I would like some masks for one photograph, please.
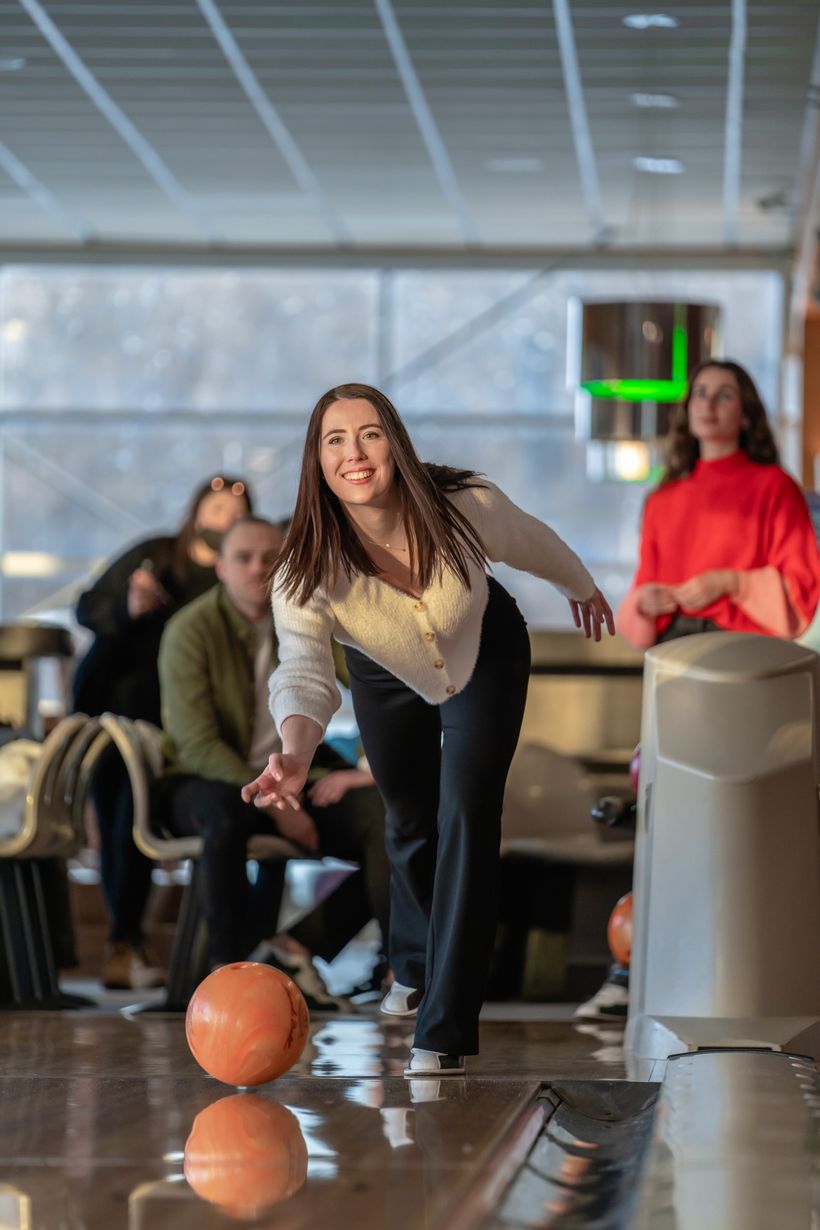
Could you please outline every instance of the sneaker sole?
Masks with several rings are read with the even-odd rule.
[[[445,1079],[449,1077],[462,1076],[466,1075],[466,1066],[460,1066],[462,1067],[448,1068],[432,1071],[428,1071],[409,1068],[405,1068],[403,1074],[405,1078],[420,1079]]]
[[[438,1072],[421,1072],[409,1069],[405,1069],[403,1075],[405,1079],[434,1079],[438,1080],[465,1075],[467,1070],[462,1068],[442,1071]]]
[[[396,1011],[380,1006],[379,1012],[384,1015],[402,1019],[415,1018],[418,1012],[417,1008],[410,1009],[405,1011]]]
[[[621,1010],[609,1012],[603,1011],[574,1016],[572,1020],[582,1023],[604,1023],[608,1022],[621,1023],[625,1024],[627,1019],[627,1008]]]

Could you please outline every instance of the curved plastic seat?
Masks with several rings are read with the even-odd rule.
[[[191,879],[185,887],[175,930],[165,1000],[154,1008],[160,1011],[184,1011],[191,994],[207,970],[205,955],[205,929],[198,900],[197,867],[203,844],[200,836],[178,837],[161,833],[151,822],[151,788],[162,767],[161,731],[150,723],[108,713],[100,717],[100,725],[106,740],[117,747],[127,771],[133,796],[133,837],[136,845],[149,859],[160,861],[190,860],[193,868]],[[273,835],[262,835],[253,838],[248,847],[248,858],[278,860],[307,857],[305,852],[283,838]]]
[[[540,923],[534,922],[526,942],[533,941],[532,958],[524,957],[530,992],[536,998],[550,998],[559,984],[562,993],[577,999],[586,998],[603,976],[610,959],[606,944],[607,921],[614,902],[631,886],[634,841],[631,833],[605,828],[593,821],[590,810],[597,803],[598,789],[579,761],[543,745],[525,743],[517,749],[508,778],[502,820],[502,854],[515,866],[516,859],[536,865],[529,873],[535,877],[522,883],[538,884],[547,899],[559,884],[558,900],[566,900],[566,914],[555,920],[555,930],[565,935],[560,968],[551,966],[550,949],[538,949]],[[549,989],[536,993],[531,989],[543,986]]]
[[[75,759],[80,748],[84,754],[89,731],[97,731],[96,721],[83,714],[73,714],[61,721],[45,740],[27,792],[22,826],[18,834],[0,841],[0,858],[38,858],[69,855],[81,845],[82,833],[76,822],[76,809],[67,803],[60,786],[74,747]]]
[[[147,722],[137,721],[106,712],[100,719],[101,726],[122,757],[130,782],[133,801],[133,836],[136,845],[149,859],[160,861],[181,860],[200,857],[203,841],[199,836],[181,837],[161,834],[151,826],[151,785],[158,775],[161,767],[161,752],[157,756],[160,731]]]
[[[178,837],[159,832],[151,820],[151,786],[162,767],[161,731],[144,720],[133,720],[108,713],[100,719],[100,725],[120,752],[127,770],[132,790],[134,810],[133,832],[135,844],[148,857],[156,861],[191,859],[197,859],[202,853],[202,838],[197,836]],[[284,838],[274,835],[257,835],[249,842],[248,857],[260,859],[306,858],[306,852]]]
[[[0,843],[0,931],[2,935],[2,966],[0,1006],[49,1009],[88,1006],[90,1001],[61,994],[58,984],[45,901],[42,860],[66,857],[80,847],[84,839],[84,811],[90,779],[84,765],[99,736],[99,720],[75,713],[59,723],[44,742],[27,791],[20,832]]]
[[[528,854],[551,862],[593,866],[625,865],[631,862],[634,843],[630,834],[603,829],[592,820],[591,811],[597,800],[597,792],[578,761],[543,745],[523,744],[517,751],[512,763],[506,787],[502,820],[502,852]]]

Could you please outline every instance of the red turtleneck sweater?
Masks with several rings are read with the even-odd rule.
[[[684,614],[710,619],[726,630],[772,634],[789,639],[798,636],[810,623],[820,596],[820,557],[806,502],[798,485],[779,466],[754,463],[742,450],[713,461],[698,460],[691,475],[672,482],[649,495],[645,505],[640,548],[640,562],[630,590],[618,612],[618,629],[635,647],[648,648],[673,619],[672,614],[649,619],[638,610],[635,589],[650,581],[675,586],[712,569],[731,569],[738,573],[738,590],[697,611],[683,610]]]

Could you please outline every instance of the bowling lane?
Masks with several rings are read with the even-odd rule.
[[[0,1131],[0,1161],[7,1202],[13,1189],[30,1204],[33,1217],[19,1225],[44,1226],[121,1224],[127,1206],[132,1224],[221,1226],[232,1219],[219,1209],[245,1217],[282,1203],[281,1224],[302,1227],[396,1224],[407,1228],[435,1223],[472,1183],[515,1118],[532,1101],[533,1083],[465,1081],[410,1083],[400,1079],[347,1081],[287,1077],[255,1094],[237,1094],[211,1080],[165,1077],[86,1077],[73,1078],[3,1078],[0,1093],[6,1111]]]
[[[0,1076],[164,1076],[205,1078],[187,1049],[182,1016],[145,1015],[132,1017],[94,1013],[17,1013],[0,1016]],[[482,1055],[467,1060],[469,1077],[549,1080],[571,1075],[576,1079],[627,1079],[621,1046],[622,1031],[615,1027],[574,1027],[569,1021],[537,1020],[489,1021],[482,1024]],[[413,1037],[412,1023],[389,1022],[375,1016],[318,1017],[312,1022],[310,1039],[291,1075],[360,1078],[401,1075]],[[629,1079],[661,1079],[650,1065],[637,1072],[630,1066]]]
[[[17,1229],[68,1226],[88,1230],[103,1226],[214,1228],[250,1218],[296,1230],[391,1226],[409,1230],[444,1226],[493,1172],[510,1136],[539,1116],[544,1080],[568,1076],[623,1081],[625,1073],[610,1044],[556,1021],[490,1022],[484,1029],[484,1052],[464,1079],[407,1081],[400,1075],[410,1037],[406,1026],[365,1017],[316,1020],[302,1061],[283,1078],[252,1093],[237,1093],[204,1074],[188,1053],[181,1017],[125,1017],[91,1014],[13,1014],[0,1019],[0,1224]]]

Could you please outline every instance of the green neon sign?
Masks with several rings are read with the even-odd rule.
[[[672,348],[672,379],[639,380],[633,379],[586,381],[580,386],[594,398],[629,401],[678,402],[684,397],[687,388],[688,340],[685,325],[677,322],[673,327]]]
[[[680,401],[686,390],[686,381],[680,382],[672,380],[604,380],[583,382],[581,386],[594,398],[601,398],[610,400],[672,402]]]

